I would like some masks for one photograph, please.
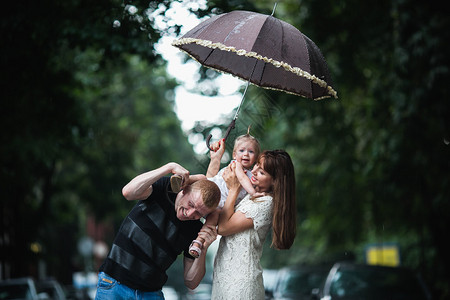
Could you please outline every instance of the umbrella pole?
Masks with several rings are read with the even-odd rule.
[[[234,120],[236,120],[240,111],[240,108],[244,100],[247,90],[249,86],[250,80],[249,81],[248,80],[244,91],[239,105],[236,111],[234,118]]]
[[[224,137],[223,140],[226,141],[231,130],[235,128],[235,124],[239,114],[240,108],[244,100],[250,81],[247,81],[247,83],[243,94],[239,105],[236,111],[235,115],[233,119],[229,125],[226,132]],[[214,151],[210,146],[210,141],[213,135],[209,134],[206,140],[206,144],[208,149],[212,151]]]
[[[247,82],[246,86],[244,91],[239,105],[236,111],[235,115],[233,119],[229,125],[227,129],[226,133],[223,139],[225,142],[227,138],[232,129],[236,128],[235,127],[235,124],[238,117],[239,112],[245,98],[246,93],[250,83],[250,80],[252,77],[257,64],[257,61],[256,61],[249,78],[250,78]],[[210,139],[213,137],[211,136],[213,135],[209,134],[206,140],[206,144],[208,149],[212,151],[214,151],[210,146]]]

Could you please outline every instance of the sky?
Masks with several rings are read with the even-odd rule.
[[[239,104],[243,95],[237,91],[245,82],[230,75],[222,74],[216,80],[216,85],[219,86],[219,95],[212,97],[208,97],[194,92],[195,88],[199,88],[196,84],[199,78],[198,71],[200,67],[199,63],[191,59],[187,63],[183,63],[187,55],[170,44],[175,40],[200,23],[196,16],[188,12],[186,7],[192,7],[205,5],[206,1],[201,0],[199,1],[192,1],[172,2],[171,7],[165,14],[171,18],[170,22],[174,22],[182,26],[180,36],[164,36],[157,45],[156,49],[168,63],[167,72],[176,79],[180,84],[175,91],[175,111],[182,124],[182,129],[186,132],[193,128],[196,121],[204,121],[215,124],[228,124],[233,116],[228,117]],[[206,149],[206,145],[200,136],[190,136],[189,140],[197,153],[205,153]],[[156,24],[163,30],[172,24],[155,18]],[[212,141],[219,139],[221,136],[221,131],[214,131],[210,133],[213,135]]]

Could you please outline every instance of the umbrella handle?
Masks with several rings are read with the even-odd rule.
[[[229,125],[224,137],[223,139],[225,142],[231,130],[235,128],[235,125],[236,119],[233,119]],[[209,150],[214,151],[210,146],[210,141],[213,135],[209,134],[206,140],[206,144]]]

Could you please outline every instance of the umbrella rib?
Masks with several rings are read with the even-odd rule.
[[[205,64],[206,62],[211,55],[216,49],[214,48],[210,48],[208,48],[212,50],[208,53],[208,54],[204,60]]]

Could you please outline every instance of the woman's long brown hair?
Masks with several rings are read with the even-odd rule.
[[[289,249],[293,244],[296,234],[296,205],[295,178],[294,167],[291,159],[288,153],[283,150],[273,150],[269,151],[265,150],[261,155],[258,161],[263,164],[263,169],[272,176],[273,182],[273,208],[272,231],[272,245],[277,249]]]

